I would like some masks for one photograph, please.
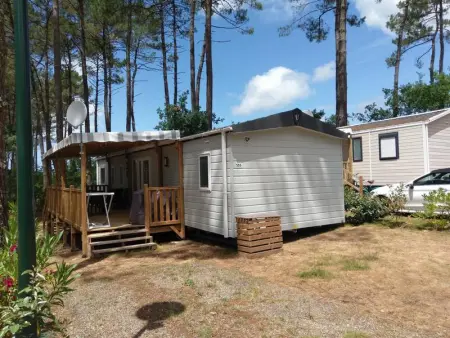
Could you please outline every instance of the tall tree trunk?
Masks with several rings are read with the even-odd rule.
[[[161,45],[162,56],[163,76],[164,87],[165,101],[165,106],[167,107],[170,103],[170,99],[168,83],[168,76],[167,71],[168,73],[167,64],[167,51],[165,37],[165,13],[164,2],[160,2],[160,23]]]
[[[190,20],[189,33],[190,55],[190,80],[191,102],[191,111],[198,111],[198,106],[196,102],[196,95],[195,72],[195,66],[196,68],[195,59],[195,24],[196,4],[196,0],[190,0]]]
[[[131,55],[132,33],[132,0],[128,0],[127,17],[127,23],[126,46],[126,99],[127,103],[126,122],[126,130],[127,132],[131,131],[131,118],[132,110],[131,75]]]
[[[67,48],[68,66],[68,98],[67,107],[70,105],[73,100],[73,95],[72,76],[72,62],[71,51],[69,47]],[[72,134],[72,126],[68,123],[67,122],[68,128],[68,135]]]
[[[206,45],[206,36],[204,38],[201,55],[200,58],[198,68],[196,80],[195,104],[195,107],[196,105],[197,109],[200,109],[200,93],[201,81],[204,63],[205,63]],[[206,31],[205,34],[206,35]]]
[[[49,58],[49,47],[48,49],[49,41],[49,22],[47,19],[45,30],[46,35],[45,37],[44,62],[44,75],[45,107],[43,113],[44,122],[45,126],[45,137],[46,149],[47,151],[52,148],[51,137],[51,124],[52,124],[50,112],[50,101],[49,66],[50,61]]]
[[[106,28],[104,24],[103,26],[102,34],[103,36],[103,71],[104,95],[104,106],[105,126],[105,130],[108,132],[112,131],[111,130],[111,118],[110,113],[108,109],[108,97],[109,99],[108,90],[109,86],[108,85],[108,62],[107,43]]]
[[[336,66],[336,126],[346,126],[348,122],[347,109],[347,71],[346,52],[347,54],[346,46],[347,40],[346,42],[347,4],[347,0],[339,0],[336,2],[335,19]]]
[[[211,30],[212,8],[212,0],[205,0],[206,6],[205,31],[206,53],[206,74],[207,78],[206,91],[206,110],[208,118],[208,129],[212,130],[213,99],[213,76],[212,53],[212,39]]]
[[[444,70],[444,58],[445,44],[444,27],[445,23],[443,13],[444,15],[443,0],[439,0],[439,31],[440,37],[439,35],[440,47],[439,68],[439,74],[443,74]]]
[[[80,31],[81,45],[80,52],[82,67],[83,96],[83,99],[87,110],[87,114],[85,122],[85,132],[90,132],[90,126],[89,103],[89,87],[88,83],[87,58],[86,46],[85,27],[85,19],[84,0],[78,0],[79,5],[80,21]]]
[[[173,61],[174,67],[173,72],[174,70],[173,79],[174,84],[173,103],[175,105],[177,105],[178,91],[178,59],[177,36],[177,12],[176,1],[172,0],[172,12],[173,20],[172,24],[173,44]]]
[[[99,57],[97,53],[96,58],[96,71],[95,86],[95,90],[94,109],[94,131],[97,132],[98,132],[98,109],[99,89]]]
[[[132,97],[131,104],[131,119],[132,131],[136,132],[136,127],[134,111],[135,88],[135,85],[138,68],[138,57],[140,46],[140,40],[138,40],[134,52],[133,69],[131,85],[131,99]]]
[[[438,6],[434,5],[435,15],[435,22],[436,26],[431,41],[431,52],[429,69],[430,83],[433,84],[434,82],[434,70],[436,46],[436,38],[439,28],[439,16],[437,11],[437,7]]]
[[[53,0],[52,16],[53,26],[54,31],[53,34],[53,42],[54,64],[54,76],[55,98],[56,122],[56,134],[58,143],[63,139],[63,122],[62,99],[62,93],[61,70],[61,51],[60,38],[59,15],[59,0]]]
[[[393,117],[397,117],[399,114],[399,75],[400,67],[402,52],[404,33],[405,27],[408,19],[409,9],[409,0],[407,0],[404,7],[402,20],[399,29],[397,40],[394,77],[393,100]]]
[[[113,80],[112,79],[112,75],[113,67],[114,63],[112,59],[112,50],[110,53],[110,58],[109,63],[110,65],[108,71],[108,110],[110,119],[109,126],[109,131],[111,131],[112,108],[112,84]]]

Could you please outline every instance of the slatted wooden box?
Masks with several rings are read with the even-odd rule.
[[[283,241],[282,237],[281,220],[281,216],[246,216],[236,217],[238,250],[241,255],[251,258],[259,257],[278,252],[282,250]]]

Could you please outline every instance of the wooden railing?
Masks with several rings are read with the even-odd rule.
[[[352,163],[344,162],[343,163],[343,177],[344,185],[347,185],[352,188],[359,192],[362,196],[364,186],[363,181],[363,177],[361,176],[355,177],[353,174],[352,167]]]
[[[180,218],[182,210],[179,208],[182,196],[180,187],[149,187],[145,184],[144,189],[144,199],[145,221],[146,227],[149,231],[151,227],[160,226],[168,226],[179,225],[181,222]]]
[[[72,225],[77,228],[80,228],[81,222],[81,189],[76,189],[72,186],[68,188],[49,186],[46,190],[45,212],[58,219]]]

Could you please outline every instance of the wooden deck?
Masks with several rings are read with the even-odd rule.
[[[130,224],[130,210],[110,210],[110,226],[102,226],[92,227],[82,223],[82,191],[73,187],[68,188],[51,186],[47,188],[44,210],[44,227],[49,233],[65,229],[65,233],[69,232],[71,236],[71,246],[75,250],[75,236],[79,233],[83,233],[83,226],[86,231],[86,237],[82,236],[82,243],[87,242],[87,255],[96,254],[147,247],[153,247],[151,234],[163,232],[174,232],[181,238],[185,238],[184,221],[183,223],[184,211],[182,187],[152,187],[144,186],[144,224]],[[89,214],[89,223],[107,224],[107,219],[104,211],[93,215]]]

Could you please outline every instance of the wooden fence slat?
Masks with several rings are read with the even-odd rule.
[[[163,208],[164,204],[164,192],[165,191],[161,190],[159,192],[159,206],[160,210],[159,219],[158,221],[164,221],[164,212]]]
[[[176,220],[177,218],[176,210],[176,206],[177,190],[173,190],[172,193],[172,202],[171,219],[169,220]]]

